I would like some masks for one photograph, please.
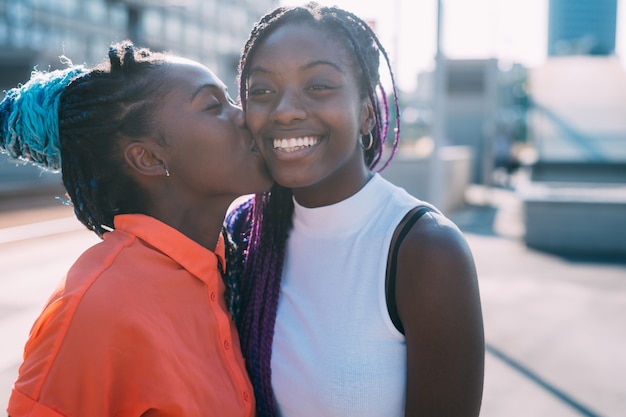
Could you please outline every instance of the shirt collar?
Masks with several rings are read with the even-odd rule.
[[[197,243],[174,228],[153,217],[141,214],[124,214],[115,216],[114,221],[115,229],[135,236],[168,256],[204,282],[216,272],[218,259],[225,267],[225,246],[223,238],[220,234],[215,250],[211,251]]]

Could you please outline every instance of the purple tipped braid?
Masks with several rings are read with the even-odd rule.
[[[243,354],[254,386],[259,416],[274,416],[275,411],[271,386],[271,373],[269,367],[276,314],[284,254],[288,231],[291,226],[291,218],[293,207],[290,190],[275,185],[270,193],[256,196],[250,216],[241,216],[249,220],[250,233],[244,269],[244,278],[242,284],[242,302],[244,309],[239,328]]]
[[[400,137],[400,113],[398,96],[395,85],[394,77],[390,66],[389,68],[392,80],[392,86],[395,112],[396,116],[395,120],[394,137],[390,154],[382,167],[376,171],[381,172],[389,165],[396,153],[399,145]],[[379,84],[382,99],[384,104],[385,112],[388,116],[389,112],[389,102],[382,84]],[[382,137],[387,138],[389,127],[388,119],[383,128]],[[384,150],[384,141],[382,141],[378,159],[375,162],[372,167],[378,163]]]
[[[382,157],[389,129],[390,117],[389,101],[383,86],[376,73],[377,82],[375,86],[369,89],[369,96],[372,102],[375,103],[375,108],[377,131],[378,135],[377,148],[369,164],[370,169],[374,169],[378,164]],[[382,172],[389,164],[396,152],[399,145],[400,135],[400,111],[398,95],[394,75],[389,57],[385,49],[369,25],[368,25],[355,15],[349,12],[343,11],[355,21],[359,22],[359,26],[366,32],[373,41],[376,46],[377,51],[383,56],[391,79],[391,85],[393,97],[393,108],[395,115],[394,140],[393,138],[391,153],[381,168],[376,171]],[[381,114],[377,98],[383,103],[383,112]],[[358,60],[362,61],[361,56],[357,53]],[[373,75],[367,74],[368,78],[372,79]],[[380,94],[376,95],[376,88],[378,88]],[[359,51],[355,45],[355,50]]]
[[[237,216],[233,223],[248,222],[247,227],[235,226],[234,230],[249,230],[249,236],[240,236],[238,240],[245,243],[238,248],[239,257],[245,258],[242,276],[238,278],[241,284],[241,314],[237,320],[243,352],[251,379],[254,387],[259,417],[274,417],[276,413],[271,382],[271,356],[275,322],[286,243],[293,213],[293,203],[291,191],[276,184],[269,193],[256,197],[253,205],[247,213]],[[314,2],[301,7],[280,7],[265,15],[254,27],[243,49],[239,69],[240,100],[245,110],[247,103],[247,81],[249,74],[249,66],[259,45],[276,28],[289,23],[306,23],[321,27],[335,34],[353,54],[363,98],[368,97],[373,105],[376,127],[372,133],[374,144],[364,155],[368,168],[373,169],[381,160],[389,131],[390,115],[389,100],[380,81],[378,70],[380,54],[384,59],[391,77],[395,122],[393,148],[390,156],[379,171],[386,167],[395,153],[399,142],[400,128],[400,112],[395,81],[388,56],[372,29],[361,19],[349,12],[335,7],[322,7]]]
[[[355,52],[355,59],[364,72],[364,77],[368,81],[366,88],[368,96],[373,104],[376,122],[376,128],[373,135],[374,139],[374,145],[371,150],[366,152],[366,161],[370,169],[376,168],[383,155],[390,122],[390,112],[388,99],[378,73],[378,66],[372,68],[367,60],[373,55],[382,55],[390,75],[394,101],[395,125],[391,153],[381,168],[376,171],[380,172],[385,169],[391,161],[396,152],[399,145],[400,131],[400,112],[397,89],[395,83],[395,78],[388,54],[374,32],[369,25],[357,16],[347,11],[331,6],[327,10],[338,30],[346,34],[345,38]],[[364,34],[372,43],[364,43],[360,37]],[[383,105],[382,112],[380,108],[381,100]],[[374,60],[378,65],[378,58]],[[358,31],[356,35],[352,30]]]

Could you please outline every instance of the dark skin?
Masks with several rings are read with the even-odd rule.
[[[307,207],[320,207],[341,201],[357,193],[373,175],[366,165],[359,140],[373,128],[375,121],[371,104],[359,90],[355,62],[346,46],[331,33],[326,33],[312,26],[288,24],[279,28],[260,44],[252,62],[246,120],[275,180],[281,185],[291,188],[296,201]],[[476,270],[471,253],[459,229],[441,214],[428,213],[417,222],[403,241],[399,251],[396,279],[396,302],[399,315],[405,330],[407,353],[406,416],[478,417],[482,395],[484,360],[484,336]],[[275,139],[303,138],[312,138],[313,145],[302,147],[276,144]]]
[[[340,201],[352,195],[366,184],[372,174],[364,162],[362,150],[359,144],[361,135],[367,135],[375,124],[373,107],[367,98],[362,96],[354,77],[354,64],[351,57],[342,44],[331,36],[323,36],[314,28],[304,26],[305,34],[290,30],[298,25],[286,25],[264,40],[255,54],[252,62],[249,80],[246,121],[275,180],[281,185],[291,188],[296,199],[302,206],[311,207],[327,205]],[[309,138],[314,142],[311,146],[289,147],[276,147],[275,140],[288,141],[296,138]],[[285,45],[284,38],[294,41]]]
[[[240,195],[267,191],[273,182],[244,122],[243,111],[231,101],[221,80],[207,68],[193,61],[167,56],[157,61],[141,74],[161,84],[157,94],[149,90],[145,99],[155,106],[143,106],[147,114],[140,116],[142,135],[130,138],[119,132],[111,134],[115,145],[112,157],[117,158],[122,175],[130,177],[141,198],[132,198],[125,212],[147,215],[159,220],[210,251],[215,251],[228,206]],[[44,311],[29,342],[36,357],[51,343],[63,342],[70,346],[75,342],[64,337],[73,332],[75,340],[88,338],[101,331],[92,325],[97,322],[108,335],[101,352],[80,358],[93,362],[95,357],[111,363],[102,366],[109,380],[116,380],[115,372],[140,356],[145,359],[154,356],[200,360],[222,346],[229,349],[231,324],[224,310],[220,282],[212,282],[212,264],[204,261],[203,271],[187,267],[184,261],[177,268],[197,277],[192,284],[183,282],[182,295],[170,299],[190,305],[191,311],[181,315],[194,321],[210,307],[215,317],[206,317],[208,326],[220,327],[219,334],[224,334],[225,340],[216,340],[213,348],[197,344],[218,330],[190,337],[180,331],[172,336],[180,348],[165,347],[165,356],[158,352],[160,345],[153,335],[177,327],[169,325],[168,308],[163,307],[164,316],[148,317],[152,310],[141,304],[137,307],[124,302],[123,311],[111,306],[108,294],[119,295],[119,285],[106,283],[83,297],[86,287],[97,287],[106,277],[92,286],[104,267],[97,258],[77,262],[78,267],[69,284],[59,287],[60,298]],[[28,414],[34,406],[35,414],[57,413],[49,410],[57,408],[112,410],[113,414],[131,415],[139,409],[152,407],[142,415],[174,415],[201,405],[191,403],[193,398],[201,398],[197,389],[180,401],[175,394],[162,400],[163,407],[151,401],[150,394],[129,392],[133,400],[110,392],[103,386],[104,395],[88,395],[68,408],[54,388],[65,386],[40,367],[36,359],[25,363],[26,369],[26,384],[39,377],[40,371],[45,374],[34,392],[40,393],[43,381],[53,386],[50,404],[26,406],[23,400],[12,397],[10,408]],[[175,253],[169,266],[163,255],[147,255],[147,248],[136,252],[130,251],[132,257],[138,253],[142,265],[152,262],[152,270],[162,267],[168,277],[160,277],[149,284],[150,304],[170,297],[170,279],[185,277],[173,271],[180,259]],[[233,357],[228,354],[215,360],[223,360],[233,378],[226,386],[240,386],[244,380],[236,375],[241,372],[234,360],[240,360],[238,350]],[[107,342],[124,332],[133,333],[133,337],[140,341],[136,351]],[[134,277],[128,268],[115,266],[117,272],[106,276],[133,281]],[[80,375],[68,376],[68,384],[81,384],[93,375],[92,370]],[[108,260],[105,266],[126,261],[117,257],[120,246],[116,246]],[[140,382],[154,374],[140,370],[135,373]],[[72,307],[77,303],[69,301],[77,292],[82,309]],[[92,354],[88,339],[85,350],[77,340],[78,350]],[[123,291],[127,296],[134,291],[132,285]],[[44,361],[56,360],[57,351]],[[65,324],[71,316],[72,330]],[[159,325],[156,333],[149,329]],[[186,249],[193,245],[182,243]],[[115,236],[116,231],[104,236]],[[90,185],[97,187],[95,179]]]
[[[177,58],[164,69],[163,80],[174,86],[163,100],[154,117],[157,124],[154,132],[146,137],[126,142],[124,146],[125,158],[131,174],[146,192],[148,201],[146,213],[177,229],[190,238],[210,250],[215,249],[227,209],[236,198],[244,194],[266,191],[272,183],[263,161],[256,149],[249,133],[245,128],[242,110],[231,101],[222,82],[206,68],[194,62]]]
[[[398,313],[405,329],[407,352],[407,389],[406,416],[478,416],[482,397],[484,362],[484,342],[482,316],[475,266],[468,246],[458,229],[451,222],[440,215],[426,213],[413,227],[400,246],[398,258],[396,281],[396,299]]]

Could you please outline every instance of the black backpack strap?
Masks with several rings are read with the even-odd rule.
[[[388,259],[386,279],[386,296],[388,312],[393,323],[400,332],[404,335],[404,328],[397,311],[396,298],[396,278],[397,260],[399,248],[403,240],[413,226],[423,214],[433,210],[429,207],[425,206],[418,206],[413,209],[405,216],[396,229],[392,238],[391,245],[391,251]]]

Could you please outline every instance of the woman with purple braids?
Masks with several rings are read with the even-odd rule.
[[[400,122],[395,86],[392,101],[388,102],[379,79],[379,56],[383,57],[391,74],[389,60],[377,37],[364,21],[346,10],[309,3],[300,7],[280,7],[264,16],[255,26],[243,50],[240,66],[240,92],[247,123],[276,183],[270,191],[242,204],[227,218],[227,225],[238,244],[244,268],[237,277],[241,295],[236,317],[246,364],[254,386],[259,416],[306,416],[323,417],[478,416],[482,397],[484,352],[483,326],[475,266],[470,251],[459,229],[433,206],[415,198],[378,175],[387,135],[391,110]],[[400,128],[396,124],[393,149],[397,146]]]

